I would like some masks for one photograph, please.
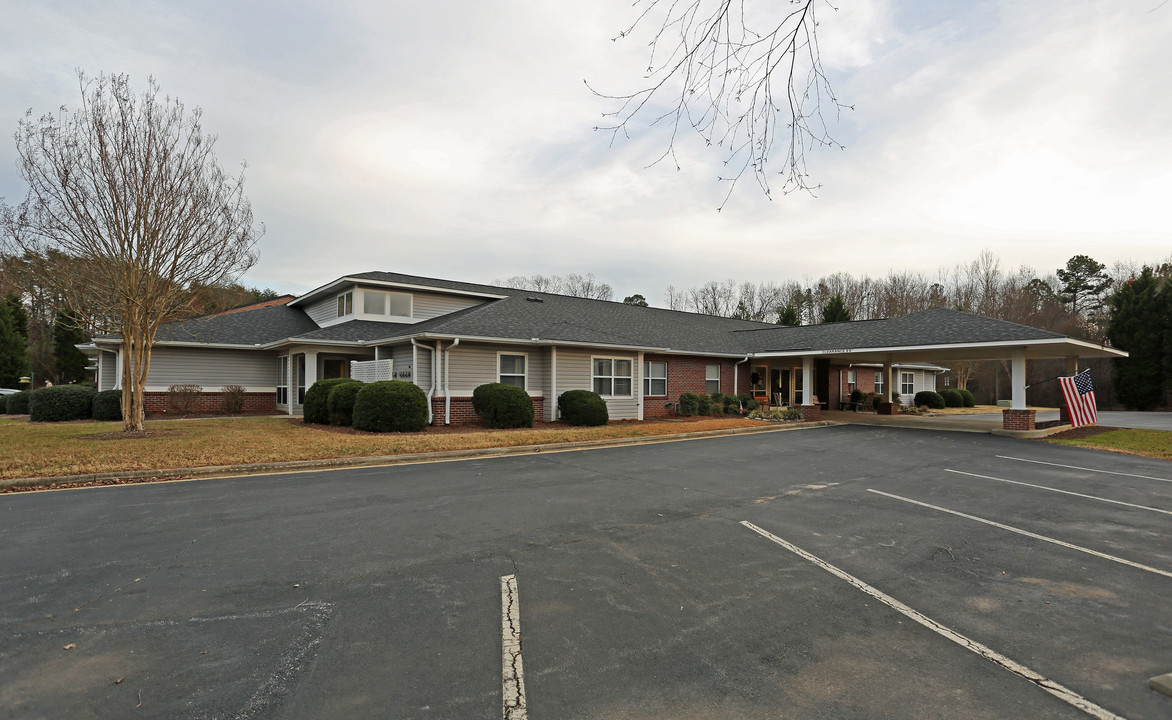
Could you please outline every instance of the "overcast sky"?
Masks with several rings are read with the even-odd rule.
[[[1172,4],[1156,0],[986,1],[840,0],[838,11],[820,8],[822,58],[841,99],[855,108],[830,128],[847,149],[812,152],[807,160],[819,193],[766,198],[746,182],[718,214],[726,188],[716,181],[724,155],[689,136],[680,143],[682,170],[666,165],[644,168],[667,146],[664,133],[639,127],[631,140],[616,142],[592,129],[611,106],[589,92],[582,81],[615,93],[637,89],[646,60],[643,37],[611,42],[636,16],[629,0],[553,1],[219,2],[85,2],[0,0],[0,195],[15,203],[24,196],[10,136],[23,114],[78,106],[76,70],[129,74],[140,88],[152,74],[166,92],[204,110],[204,128],[218,135],[217,155],[226,167],[248,161],[246,188],[258,220],[267,226],[258,263],[243,281],[297,294],[350,272],[386,270],[482,283],[514,275],[591,273],[614,286],[617,300],[636,291],[658,305],[668,284],[684,288],[712,280],[784,281],[841,272],[879,276],[896,269],[934,272],[991,250],[1011,269],[1025,264],[1050,273],[1076,253],[1110,264],[1117,261],[1158,262],[1172,256]]]

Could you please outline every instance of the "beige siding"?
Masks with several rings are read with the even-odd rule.
[[[415,368],[415,381],[417,385],[423,389],[425,393],[431,389],[432,375],[432,352],[423,347],[417,348],[417,364]]]
[[[413,317],[417,320],[423,320],[454,312],[481,304],[486,301],[482,298],[476,298],[425,293],[416,292],[413,299]]]
[[[307,315],[316,323],[320,326],[325,324],[334,322],[338,320],[337,311],[337,299],[336,295],[332,295],[325,299],[317,301],[308,305],[303,308]]]
[[[454,397],[469,397],[477,386],[499,381],[497,353],[523,354],[527,355],[527,391],[532,397],[541,395],[545,382],[545,365],[543,358],[547,350],[540,348],[527,348],[523,347],[467,343],[462,343],[451,350],[450,394]],[[444,378],[441,373],[441,385]],[[442,394],[442,388],[438,394]]]
[[[227,385],[241,385],[251,392],[275,391],[276,375],[276,353],[247,351],[156,347],[152,353],[151,364],[146,390],[151,391],[165,391],[172,384],[194,383],[201,386],[205,391],[214,392]]]
[[[412,375],[401,375],[405,372],[412,372],[413,359],[412,352],[412,347],[409,343],[405,345],[399,345],[391,348],[390,356],[393,361],[393,379],[410,382],[414,381]],[[380,348],[380,357],[387,357],[382,353],[386,353],[388,348]]]
[[[638,417],[638,394],[641,388],[641,369],[637,354],[605,350],[573,349],[559,348],[557,355],[557,392],[560,394],[572,389],[580,389],[593,390],[592,357],[602,357],[626,359],[631,360],[633,371],[633,393],[631,397],[603,397],[607,404],[610,419],[633,419]]]

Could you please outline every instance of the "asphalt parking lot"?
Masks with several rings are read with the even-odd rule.
[[[617,448],[406,466],[0,496],[0,704],[4,717],[499,718],[509,713],[536,718],[1168,718],[1172,699],[1149,690],[1148,678],[1172,671],[1172,523],[1172,467],[1166,462],[977,434],[849,426]]]

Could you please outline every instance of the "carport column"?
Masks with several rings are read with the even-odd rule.
[[[891,361],[885,361],[883,366],[884,384],[884,401],[890,403],[892,400],[893,378],[893,369]]]
[[[1024,349],[1014,349],[1011,361],[1011,396],[1012,404],[1011,408],[1003,411],[1003,428],[1007,430],[1036,430],[1035,419],[1035,411],[1026,409],[1026,362]]]
[[[803,404],[799,407],[804,420],[809,421],[818,421],[821,419],[820,414],[820,406],[812,402],[813,394],[813,356],[804,356],[802,359],[802,392]]]
[[[1078,365],[1078,356],[1068,356],[1066,359],[1066,376],[1072,377],[1078,374],[1079,370]],[[1060,399],[1060,423],[1067,424],[1071,423],[1070,415],[1064,399]]]

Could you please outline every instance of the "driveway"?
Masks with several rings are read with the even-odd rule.
[[[1102,717],[1168,718],[1172,700],[1148,689],[1147,678],[1172,670],[1166,599],[1172,590],[1172,466],[1165,462],[985,435],[846,426],[657,444],[456,462],[0,496],[0,703],[6,717],[322,718],[499,718],[518,709],[521,688],[528,718],[1082,718],[1090,706]]]

